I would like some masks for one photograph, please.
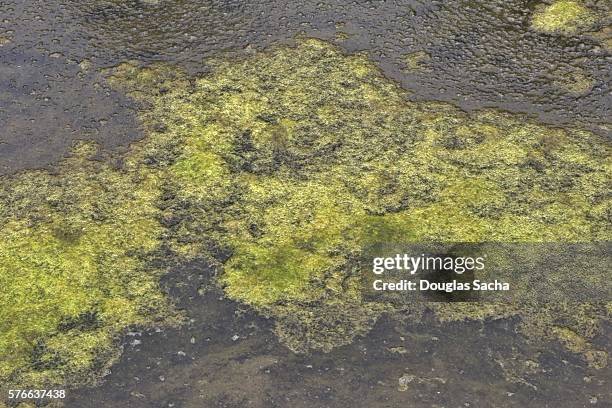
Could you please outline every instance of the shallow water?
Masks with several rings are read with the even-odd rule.
[[[296,36],[311,36],[336,42],[348,52],[365,51],[387,74],[412,92],[415,99],[448,101],[466,110],[490,107],[529,114],[547,123],[579,125],[608,135],[610,69],[609,52],[598,39],[609,37],[605,19],[595,29],[599,33],[570,37],[538,34],[529,29],[530,1],[382,1],[330,2],[306,1],[297,3],[272,1],[245,2],[235,1],[66,1],[2,0],[1,7],[0,34],[4,40],[0,52],[0,93],[4,105],[0,118],[5,129],[0,147],[0,172],[5,173],[52,163],[65,154],[73,139],[92,139],[109,148],[122,147],[141,136],[125,99],[106,88],[98,73],[101,67],[111,66],[128,59],[136,59],[144,63],[161,60],[170,61],[194,73],[206,71],[205,59],[222,53],[245,54],[277,42],[291,42]],[[554,80],[575,72],[592,78],[592,88],[579,96],[560,87]],[[423,51],[429,55],[417,70],[406,68],[405,55]],[[605,16],[611,10],[608,1],[593,2],[593,7]]]
[[[130,333],[123,356],[101,387],[70,392],[66,407],[224,407],[228,408],[309,407],[367,408],[374,407],[561,407],[604,406],[611,396],[608,381],[610,369],[598,370],[590,369],[574,354],[567,352],[558,344],[531,344],[518,335],[515,319],[464,323],[440,324],[430,315],[419,323],[381,319],[368,335],[329,353],[294,354],[279,343],[272,331],[272,322],[257,316],[240,305],[223,298],[222,293],[213,287],[201,296],[196,289],[208,279],[205,264],[197,262],[170,274],[166,282],[169,291],[189,313],[192,321],[183,329]],[[611,332],[608,326],[604,334],[593,341],[595,345],[604,346],[610,341],[604,337]],[[596,399],[600,405],[591,404]]]
[[[389,77],[399,82],[415,100],[444,100],[468,111],[488,107],[527,113],[543,123],[587,128],[603,135],[609,135],[610,101],[610,55],[599,39],[606,37],[605,20],[595,29],[601,32],[570,37],[537,34],[529,29],[529,17],[536,1],[300,1],[134,1],[0,0],[0,175],[38,167],[53,167],[76,140],[94,140],[118,156],[132,142],[143,137],[136,116],[138,105],[106,84],[100,70],[134,58],[144,64],[165,60],[196,74],[207,72],[206,59],[221,55],[244,55],[278,42],[292,42],[297,36],[316,37],[337,43],[347,52],[366,52]],[[609,383],[610,369],[595,370],[557,344],[531,344],[517,334],[514,320],[440,324],[429,318],[418,324],[381,320],[367,336],[326,354],[295,355],[275,340],[271,322],[226,299],[215,289],[198,295],[197,288],[209,279],[205,266],[192,263],[172,272],[167,279],[168,291],[193,321],[182,329],[127,333],[123,357],[100,387],[70,391],[65,407],[168,407],[447,407],[604,406],[612,400]],[[560,86],[559,77],[567,77],[569,72],[593,78],[590,89],[578,94]],[[609,350],[609,326],[592,343]],[[609,2],[588,2],[593,8],[609,15]],[[404,59],[421,51],[422,61],[412,67]]]

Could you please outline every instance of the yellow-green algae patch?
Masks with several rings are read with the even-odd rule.
[[[556,87],[576,96],[583,95],[591,91],[595,85],[595,80],[582,69],[576,67],[569,69],[557,69],[553,71],[551,76],[552,82]]]
[[[407,70],[412,71],[421,69],[423,66],[425,64],[431,60],[430,54],[424,51],[417,51],[410,53],[406,54],[403,58]]]
[[[155,106],[143,119],[153,129],[167,129],[156,136],[180,141],[174,161],[168,164],[168,187],[175,195],[166,215],[176,221],[171,234],[175,249],[187,256],[224,248],[231,253],[220,279],[228,295],[277,318],[279,336],[296,351],[314,348],[328,350],[364,332],[379,314],[393,306],[364,300],[355,261],[364,247],[371,243],[436,241],[459,242],[585,242],[610,240],[609,214],[610,146],[589,132],[538,125],[522,117],[489,110],[471,116],[442,103],[408,103],[405,92],[383,76],[363,55],[346,55],[327,43],[308,39],[295,47],[282,47],[241,60],[212,60],[213,73],[169,92],[145,91],[148,79],[140,80],[138,70],[125,76],[125,66],[118,69],[114,79]],[[431,305],[443,320],[519,315],[548,327],[544,334],[554,336],[554,319],[545,313],[532,313],[541,306],[505,305]]]
[[[0,384],[41,387],[57,384],[79,385],[95,383],[99,377],[118,356],[117,337],[128,327],[174,322],[176,316],[162,294],[158,282],[161,272],[147,265],[146,258],[159,247],[162,230],[155,205],[159,191],[157,174],[131,168],[119,170],[89,158],[95,154],[95,146],[83,144],[75,149],[73,156],[62,163],[55,174],[44,171],[33,171],[1,179],[0,196]]]
[[[596,21],[595,14],[586,7],[580,1],[566,0],[557,0],[535,12],[532,18],[532,26],[535,30],[547,33],[559,33],[569,35],[574,34],[584,28],[588,28]]]
[[[143,103],[142,119],[148,137],[129,152],[120,170],[90,159],[90,146],[84,145],[53,174],[33,171],[2,180],[0,191],[0,284],[0,375],[4,382],[41,384],[86,381],[113,361],[117,352],[112,343],[125,327],[172,320],[172,311],[157,286],[162,271],[148,262],[162,243],[186,259],[201,255],[220,262],[223,270],[219,278],[228,295],[276,318],[279,337],[294,350],[330,349],[366,332],[383,311],[417,317],[425,305],[401,306],[366,299],[357,262],[364,248],[372,243],[437,241],[456,242],[585,242],[610,240],[610,146],[589,132],[540,126],[521,117],[490,110],[468,115],[446,104],[408,102],[404,91],[382,75],[363,55],[346,55],[327,43],[309,39],[293,47],[280,47],[242,60],[211,60],[212,74],[190,81],[168,66],[141,68],[130,62],[115,68],[109,80]],[[511,304],[428,304],[441,321],[522,316],[526,334],[542,338],[558,338],[570,349],[602,366],[605,358],[587,342],[598,332],[600,320],[609,319],[610,306],[594,303],[576,309],[566,305],[541,305],[534,298]]]

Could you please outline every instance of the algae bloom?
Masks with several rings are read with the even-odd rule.
[[[41,386],[55,384],[68,384],[72,386],[95,383],[119,355],[117,341],[126,327],[168,323],[177,317],[159,289],[160,271],[147,264],[147,258],[159,247],[161,230],[154,204],[158,193],[156,176],[150,172],[120,171],[91,158],[96,154],[95,146],[83,144],[74,149],[73,156],[62,163],[55,175],[45,171],[33,171],[2,179],[0,196],[0,385]]]
[[[182,261],[205,256],[219,267],[218,279],[228,296],[276,319],[276,333],[292,350],[331,349],[367,332],[382,312],[417,318],[425,307],[373,301],[365,298],[356,262],[365,247],[376,242],[576,242],[609,241],[610,145],[589,132],[538,125],[525,118],[491,110],[469,115],[445,104],[409,102],[405,91],[388,79],[363,55],[347,55],[324,41],[305,40],[292,47],[280,47],[242,59],[210,60],[211,74],[190,80],[169,66],[142,68],[127,62],[113,70],[110,81],[144,103],[141,119],[148,136],[128,153],[119,168],[94,160],[91,146],[83,145],[54,172],[31,171],[1,181],[0,196],[0,377],[4,383],[35,384],[93,382],[117,356],[116,340],[127,327],[176,322],[175,315],[158,284],[168,258]],[[530,336],[564,339],[568,348],[601,366],[606,358],[587,341],[598,333],[600,321],[609,319],[609,308],[599,303],[576,306],[538,304],[534,298],[512,304],[429,305],[440,320],[520,316]]]
[[[595,22],[595,15],[579,1],[565,0],[558,0],[538,11],[534,15],[532,21],[532,26],[535,30],[547,33],[558,33],[570,35],[575,33],[583,28],[587,28]]]
[[[366,332],[380,312],[394,310],[394,306],[365,300],[354,264],[365,246],[377,242],[484,242],[569,242],[610,240],[607,218],[611,202],[602,194],[610,177],[609,145],[591,133],[573,129],[564,130],[538,125],[522,117],[491,110],[469,115],[445,104],[408,102],[404,90],[388,79],[363,55],[347,55],[323,41],[306,40],[293,47],[279,47],[246,59],[208,61],[214,72],[187,86],[169,87],[175,90],[158,95],[150,86],[151,72],[135,74],[125,67],[118,69],[114,79],[131,87],[133,96],[150,100],[154,108],[142,118],[153,129],[166,129],[155,137],[177,145],[167,169],[174,202],[167,204],[167,217],[176,220],[172,233],[175,250],[188,256],[208,252],[213,259],[217,250],[231,255],[221,265],[220,281],[228,295],[276,318],[278,335],[294,350],[329,349]],[[516,314],[535,316],[526,305],[532,298],[519,305],[479,306],[431,306],[445,319],[482,318]],[[543,312],[533,319],[548,319]]]

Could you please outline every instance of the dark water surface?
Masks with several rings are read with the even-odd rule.
[[[610,369],[590,370],[577,355],[568,352],[559,344],[530,344],[517,334],[516,320],[439,324],[430,316],[420,323],[399,323],[395,320],[381,319],[367,336],[330,352],[296,355],[279,343],[272,331],[272,322],[254,314],[242,306],[224,298],[221,290],[211,287],[204,293],[197,290],[211,280],[206,265],[194,263],[171,273],[166,281],[167,290],[189,313],[190,323],[179,330],[172,330],[128,333],[123,357],[101,387],[70,392],[66,407],[147,407],[302,408],[496,407],[571,407],[604,406],[610,399]],[[594,340],[596,345],[608,342],[604,335]],[[603,333],[611,333],[608,326]]]
[[[297,35],[311,36],[334,41],[349,52],[366,51],[382,68],[388,76],[398,81],[418,99],[447,101],[467,110],[489,107],[528,113],[544,122],[582,126],[605,134],[609,133],[610,95],[610,53],[595,39],[612,37],[605,18],[592,34],[570,37],[540,34],[529,30],[529,17],[535,1],[399,1],[280,1],[112,0],[83,1],[73,0],[0,0],[0,122],[2,130],[0,142],[0,174],[50,164],[66,153],[73,139],[94,139],[109,149],[126,145],[142,136],[124,99],[107,88],[97,73],[99,69],[130,59],[146,62],[164,60],[177,64],[193,73],[206,72],[204,59],[221,53],[242,54],[280,41],[289,42]],[[576,73],[593,78],[592,90],[580,95],[569,92],[554,82]],[[425,52],[427,56],[419,70],[409,69],[405,61],[406,54]],[[588,3],[602,15],[610,15],[610,4],[607,0]]]
[[[0,0],[0,175],[31,168],[50,167],[67,153],[75,140],[94,140],[117,154],[143,136],[136,118],[136,105],[107,86],[99,70],[133,58],[144,63],[169,60],[193,74],[207,72],[204,59],[221,54],[245,54],[278,42],[291,42],[296,35],[312,36],[336,42],[348,52],[366,51],[388,76],[412,92],[413,99],[448,101],[466,110],[490,107],[529,114],[547,124],[580,126],[608,135],[610,112],[610,55],[592,35],[565,37],[538,34],[529,30],[530,1],[289,1],[185,0],[136,1]],[[215,288],[200,296],[196,288],[209,280],[205,266],[193,264],[169,275],[168,289],[192,320],[184,329],[126,335],[124,355],[100,387],[70,391],[66,407],[568,407],[609,406],[611,369],[592,370],[576,355],[563,350],[559,344],[531,344],[516,333],[516,321],[506,320],[438,325],[431,318],[419,323],[397,324],[383,318],[367,336],[327,354],[295,355],[275,340],[271,322],[224,298]],[[591,90],[579,96],[560,87],[554,80],[568,72],[580,72],[594,79]],[[408,68],[405,55],[421,51],[427,56],[418,70]],[[610,2],[589,2],[594,9],[609,14]],[[594,344],[608,344],[609,326]]]

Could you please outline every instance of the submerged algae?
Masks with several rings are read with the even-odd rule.
[[[490,110],[469,116],[445,104],[408,102],[404,91],[382,75],[364,55],[345,55],[325,42],[307,39],[295,47],[282,47],[242,60],[210,61],[213,73],[177,90],[150,98],[156,122],[183,145],[168,168],[174,199],[167,216],[176,220],[175,249],[185,254],[205,253],[212,244],[231,253],[219,278],[228,295],[278,319],[277,333],[295,350],[318,348],[327,350],[365,332],[377,315],[394,307],[364,300],[354,263],[363,247],[374,242],[446,241],[451,242],[569,242],[609,240],[610,201],[606,194],[610,173],[609,144],[590,133],[574,129],[558,129],[534,124],[523,117]],[[452,319],[530,314],[519,305],[469,305],[440,307],[440,314]]]
[[[417,70],[422,68],[424,64],[425,64],[431,60],[431,55],[424,51],[417,51],[412,53],[405,55],[403,59],[407,70]]]
[[[126,327],[170,319],[171,309],[160,293],[157,282],[163,270],[147,262],[163,244],[185,258],[207,256],[224,269],[218,278],[229,296],[277,319],[277,334],[293,350],[330,349],[366,332],[383,311],[405,313],[393,305],[365,300],[357,260],[364,246],[378,242],[459,241],[586,241],[609,240],[610,199],[605,195],[610,177],[610,147],[591,133],[573,129],[557,129],[534,124],[524,118],[489,110],[470,116],[446,104],[408,102],[404,91],[388,79],[363,55],[345,55],[327,43],[309,39],[293,47],[282,47],[241,60],[211,60],[212,74],[191,81],[167,66],[140,68],[129,62],[114,69],[110,81],[143,103],[142,120],[149,135],[125,157],[123,170],[86,158],[82,148],[54,174],[33,171],[3,181],[0,198],[3,240],[0,249],[1,308],[2,376],[14,382],[40,384],[91,378],[91,371],[105,368],[114,358],[113,338]],[[530,305],[431,305],[442,320],[511,316],[534,316],[532,332],[564,335],[548,312],[534,313]],[[567,328],[587,339],[593,333],[570,321]],[[588,351],[588,344],[575,341],[566,344],[578,353]],[[597,305],[582,314],[608,318]]]
[[[116,341],[125,328],[135,325],[146,326],[154,323],[171,322],[177,317],[159,289],[160,271],[147,265],[146,258],[159,247],[161,229],[154,204],[158,196],[157,180],[154,173],[128,169],[120,171],[93,159],[97,150],[92,144],[81,144],[75,150],[73,156],[62,163],[55,175],[44,171],[27,172],[10,178],[4,178],[0,187],[0,356],[0,379],[3,384],[38,387],[56,384],[93,384],[116,359],[119,351]]]
[[[583,95],[592,90],[595,85],[595,80],[580,68],[574,68],[572,69],[558,69],[552,72],[552,83],[559,88],[567,92],[576,96]]]
[[[538,11],[534,15],[532,21],[532,26],[535,30],[547,33],[559,33],[569,35],[574,34],[583,28],[587,28],[595,22],[595,15],[579,1],[567,0],[558,0]]]

